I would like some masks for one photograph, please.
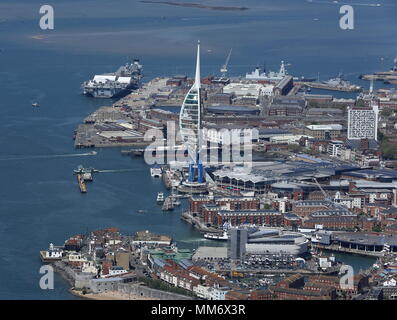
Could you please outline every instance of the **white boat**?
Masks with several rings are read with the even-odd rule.
[[[212,240],[216,240],[225,241],[229,239],[228,233],[229,232],[225,231],[221,234],[217,233],[208,233],[204,234],[204,238]]]
[[[150,172],[152,177],[155,177],[160,178],[162,175],[162,168],[160,167],[152,167],[151,169],[150,167]]]
[[[164,202],[164,196],[163,192],[158,192],[157,197],[157,203],[161,204],[162,203]]]
[[[40,106],[39,103],[36,102],[31,104],[33,105],[31,106],[35,107],[39,107]]]

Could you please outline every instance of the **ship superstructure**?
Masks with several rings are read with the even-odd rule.
[[[280,70],[277,72],[272,71],[266,72],[265,68],[261,73],[259,66],[252,72],[251,73],[247,73],[245,77],[248,80],[259,80],[263,81],[276,82],[281,80],[286,76],[288,75],[288,72],[286,68],[287,64],[283,61],[281,61]],[[303,77],[293,77],[293,79],[297,81],[301,81],[310,82],[316,80],[314,79],[310,79]]]
[[[135,89],[139,86],[142,76],[142,71],[143,67],[136,58],[133,62],[120,67],[116,72],[97,75],[92,79],[83,83],[82,86],[83,90],[83,94],[98,98],[112,98],[124,95]]]
[[[343,80],[343,76],[340,72],[337,77],[321,82],[331,88],[333,87],[336,88],[349,88],[353,91],[357,91],[361,89],[361,87],[354,85],[348,81],[344,79]]]

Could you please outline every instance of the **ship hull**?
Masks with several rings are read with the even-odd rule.
[[[109,89],[103,88],[105,89],[100,89],[94,88],[96,89],[88,88],[84,88],[84,90],[83,94],[94,98],[103,99],[119,98],[123,97],[127,95],[132,91],[138,87],[136,86],[132,86],[124,89]]]

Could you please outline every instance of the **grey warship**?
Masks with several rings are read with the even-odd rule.
[[[114,98],[126,95],[132,90],[138,88],[142,77],[143,77],[142,72],[143,67],[140,63],[138,59],[134,59],[132,63],[128,63],[120,67],[116,72],[97,75],[95,75],[93,79],[86,81],[82,84],[83,94],[89,96],[96,98]]]

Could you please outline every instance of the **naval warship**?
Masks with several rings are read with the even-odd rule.
[[[97,75],[95,75],[93,79],[86,81],[82,84],[83,94],[97,98],[113,98],[123,96],[129,93],[130,91],[139,87],[140,81],[143,76],[142,73],[143,66],[140,64],[138,59],[134,59],[133,62],[120,67],[116,72]]]
[[[245,78],[249,80],[259,80],[273,82],[279,81],[283,79],[284,77],[288,75],[285,62],[281,60],[281,63],[279,71],[277,72],[272,71],[266,72],[265,68],[264,68],[262,73],[259,67],[259,66],[252,72],[246,74]],[[303,77],[293,77],[293,80],[298,81],[312,82],[316,80],[311,78],[306,78],[302,76]]]

